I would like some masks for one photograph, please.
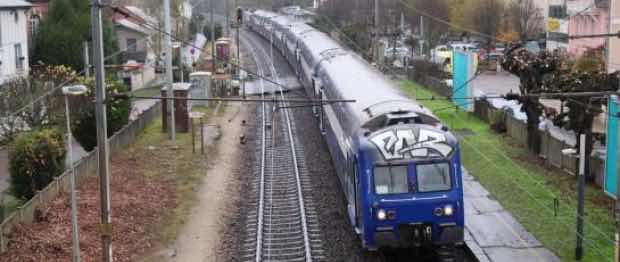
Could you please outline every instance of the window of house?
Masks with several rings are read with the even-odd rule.
[[[38,30],[38,29],[40,22],[40,17],[37,15],[33,15],[31,18],[30,22],[31,24],[31,32],[32,36],[34,36]]]
[[[16,68],[18,72],[19,72],[23,71],[23,65],[24,61],[23,60],[22,47],[20,43],[14,45],[15,50],[15,54]]]
[[[130,52],[137,52],[137,40],[133,38],[128,38],[127,41],[127,51]]]

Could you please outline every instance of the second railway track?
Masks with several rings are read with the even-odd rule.
[[[312,201],[309,197],[311,189],[310,182],[303,157],[303,149],[296,137],[295,125],[286,103],[276,104],[263,102],[258,109],[260,115],[258,135],[256,164],[253,173],[254,177],[253,190],[250,194],[253,208],[248,213],[245,246],[245,261],[319,261],[323,259],[323,253],[317,215]],[[261,41],[251,34],[244,33],[242,38],[257,66],[257,73],[262,76],[268,77],[276,82],[281,83],[273,61]],[[257,79],[263,98],[267,97],[266,93],[272,93],[273,98],[285,99],[283,87],[268,83],[271,89],[266,91],[266,81],[262,79]]]

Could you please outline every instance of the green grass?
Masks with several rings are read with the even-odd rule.
[[[420,102],[437,113],[435,113],[459,138],[463,165],[500,203],[518,219],[521,224],[549,249],[566,261],[574,260],[576,207],[576,177],[545,168],[541,161],[510,137],[492,132],[488,124],[468,113],[451,108],[453,104],[446,100],[428,100]],[[584,240],[585,261],[611,261],[613,257],[613,234],[614,230],[613,203],[599,188],[589,185],[586,189]],[[404,81],[401,86],[410,97],[426,98],[439,96],[420,85],[410,81]],[[474,132],[461,132],[466,130]]]

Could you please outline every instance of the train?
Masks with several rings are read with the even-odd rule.
[[[455,261],[464,242],[464,209],[460,147],[455,135],[427,108],[403,94],[402,90],[361,57],[310,25],[285,15],[262,10],[244,10],[244,24],[248,29],[259,34],[283,55],[293,69],[308,96],[318,101],[343,99],[356,100],[352,103],[321,103],[313,108],[317,118],[318,126],[324,137],[345,196],[347,218],[353,229],[359,236],[363,248],[370,251],[386,248],[414,248],[429,247],[436,251],[441,261]]]

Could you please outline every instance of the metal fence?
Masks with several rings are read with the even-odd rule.
[[[67,192],[69,187],[69,182],[70,170],[66,170],[63,174],[57,177],[48,185],[31,199],[5,218],[0,225],[0,253],[7,251],[7,241],[6,237],[15,225],[22,223],[33,223],[36,211],[42,204],[50,202],[56,198],[62,192]],[[117,152],[134,141],[136,137],[140,134],[149,123],[161,114],[161,107],[158,102],[145,111],[136,119],[132,121],[108,139],[111,154]],[[87,177],[96,175],[97,161],[97,153],[95,148],[75,164],[75,173],[77,186],[81,184],[85,181]]]

